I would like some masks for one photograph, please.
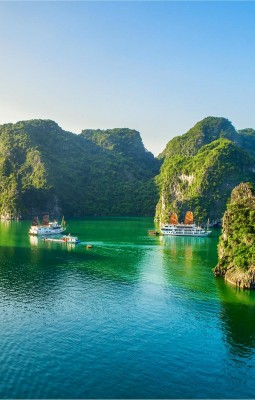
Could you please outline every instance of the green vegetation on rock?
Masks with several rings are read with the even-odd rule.
[[[208,218],[213,222],[219,222],[226,208],[226,203],[232,189],[242,181],[248,181],[255,182],[255,161],[252,144],[255,137],[253,130],[247,129],[238,133],[227,119],[222,118],[208,117],[198,123],[183,136],[172,139],[168,144],[165,150],[161,155],[164,159],[160,172],[156,179],[160,194],[160,198],[156,210],[156,219],[166,223],[168,219],[170,212],[175,211],[181,220],[187,210],[192,210],[195,216],[195,220],[200,223],[206,223]]]
[[[231,138],[236,133],[235,129],[231,123],[227,119],[223,118],[211,117],[207,117],[198,123],[186,133],[184,135],[175,137],[167,144],[166,148],[159,156],[159,158],[163,158],[168,157],[179,155],[185,156],[191,156],[196,155],[200,148],[220,138]]]
[[[233,189],[230,201],[224,214],[223,221],[223,228],[218,247],[219,262],[214,272],[218,276],[224,276],[226,280],[239,287],[253,289],[255,289],[255,192],[253,186],[249,183],[242,183]]]
[[[225,211],[227,199],[235,186],[244,181],[255,182],[255,132],[252,128],[236,131],[232,124],[225,118],[208,117],[198,123],[184,135],[171,140],[162,154],[157,159],[144,148],[139,132],[127,128],[102,130],[85,129],[78,135],[63,130],[52,120],[38,120],[22,121],[15,124],[7,124],[0,126],[0,215],[29,216],[49,212],[53,215],[65,214],[66,216],[77,217],[89,215],[121,216],[144,215],[152,216],[156,214],[157,220],[166,221],[170,212],[175,210],[181,219],[187,210],[194,211],[196,222],[219,221]]]
[[[158,194],[154,179],[159,170],[159,161],[144,148],[139,132],[127,129],[116,129],[109,131],[84,131],[79,135],[64,131],[55,122],[48,120],[32,120],[0,126],[0,214],[5,215],[11,214],[15,215],[22,214],[23,216],[48,212],[55,215],[63,213],[68,216],[103,215],[154,215]]]

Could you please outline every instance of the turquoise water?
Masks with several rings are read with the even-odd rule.
[[[70,221],[68,230],[83,241],[79,246],[45,242],[28,236],[29,222],[1,222],[0,227],[0,394],[1,398],[219,398],[254,398],[255,358],[255,293],[239,291],[213,276],[212,269],[217,263],[218,232],[214,231],[211,238],[169,238],[148,236],[146,232],[154,227],[153,220],[148,218],[89,219],[84,221]],[[93,248],[87,249],[86,244],[92,244]]]

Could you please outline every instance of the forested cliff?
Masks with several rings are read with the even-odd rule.
[[[219,257],[219,261],[215,271],[215,276],[223,276],[226,280],[240,288],[255,289],[255,201],[255,194],[253,186],[249,183],[242,183],[232,190],[230,201],[224,214],[222,234],[220,238],[218,249]]]
[[[154,215],[157,198],[157,191],[154,179],[159,170],[159,161],[144,148],[140,135],[137,131],[126,129],[117,129],[106,131],[84,131],[79,135],[64,131],[55,122],[48,120],[33,120],[0,126],[0,215],[19,215],[26,216],[48,212],[54,215],[64,214],[71,216],[98,215]]]
[[[171,211],[177,212],[180,218],[188,210],[193,210],[197,222],[205,222],[209,217],[211,221],[219,221],[226,208],[226,203],[232,189],[241,182],[247,181],[255,183],[255,131],[251,129],[236,130],[226,118],[208,117],[198,123],[186,133],[171,140],[157,159],[145,149],[139,132],[130,129],[84,130],[78,135],[63,130],[52,120],[38,120],[22,121],[15,124],[0,125],[0,215],[27,216],[49,212],[53,215],[62,215],[77,217],[92,215],[131,215],[156,215],[157,219],[163,222],[167,220]]]
[[[241,131],[236,131],[232,124],[225,118],[208,117],[198,123],[184,135],[174,138],[167,144],[166,149],[158,156],[164,161],[156,180],[160,194],[156,212],[156,218],[161,221],[166,221],[171,211],[177,212],[181,218],[187,210],[193,210],[197,222],[206,222],[208,218],[213,222],[220,221],[226,208],[226,204],[232,189],[241,182],[247,181],[255,182],[255,131],[251,129],[245,129]]]

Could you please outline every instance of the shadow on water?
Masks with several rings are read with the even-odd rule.
[[[216,279],[217,288],[221,302],[221,311],[220,315],[222,330],[225,337],[225,341],[230,352],[233,356],[248,357],[255,353],[255,291],[241,290],[231,286],[222,279]]]
[[[255,353],[255,291],[241,290],[237,289],[220,278],[215,278],[213,274],[213,269],[217,263],[217,252],[218,234],[209,238],[195,238],[181,237],[169,238],[162,237],[161,242],[163,250],[164,260],[164,272],[167,280],[181,291],[181,295],[193,299],[210,300],[215,307],[214,310],[218,316],[226,347],[232,356],[247,357]]]

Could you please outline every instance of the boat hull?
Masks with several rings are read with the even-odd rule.
[[[51,238],[43,237],[43,239],[44,241],[55,242],[69,244],[76,244],[80,243],[80,240],[78,239],[71,239],[71,238],[69,239],[64,237],[64,238],[57,239],[55,238]]]
[[[171,236],[179,236],[200,237],[206,237],[210,235],[211,231],[206,230],[199,227],[194,224],[189,225],[183,224],[174,225],[172,224],[166,224],[168,225],[164,225],[161,229],[161,233],[164,235]]]
[[[55,235],[63,233],[66,230],[63,228],[40,228],[36,229],[32,228],[29,230],[29,234],[32,235],[40,236],[47,235]]]
[[[181,236],[198,237],[206,237],[210,235],[211,231],[206,232],[202,233],[177,233],[162,231],[161,229],[161,233],[164,235],[171,236]]]

